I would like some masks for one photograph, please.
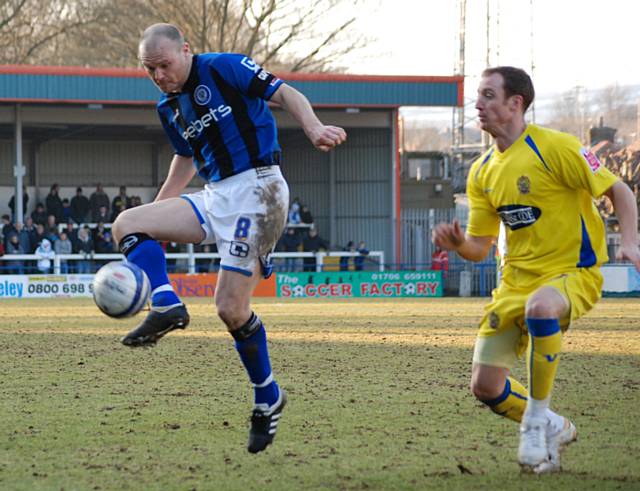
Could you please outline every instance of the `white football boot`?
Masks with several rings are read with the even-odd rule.
[[[549,453],[547,446],[547,430],[549,423],[546,417],[539,418],[525,417],[522,422],[520,428],[520,441],[518,453],[518,461],[524,470],[533,470],[537,466],[548,460]]]
[[[564,427],[559,431],[554,431],[549,424],[546,435],[548,452],[548,460],[540,464],[533,469],[536,474],[558,472],[562,470],[560,457],[562,452],[566,447],[577,439],[577,431],[575,425],[568,419],[564,417]]]

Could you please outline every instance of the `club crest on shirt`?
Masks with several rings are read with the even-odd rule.
[[[530,179],[526,176],[522,176],[518,178],[517,183],[518,188],[521,194],[527,194],[530,192],[530,188],[531,184]]]
[[[598,158],[592,152],[587,149],[583,147],[580,152],[590,169],[593,173],[597,172],[602,165]]]
[[[211,92],[209,88],[204,85],[200,85],[195,88],[194,94],[194,98],[196,103],[202,106],[207,105],[211,99]]]
[[[497,313],[492,311],[489,315],[489,325],[492,329],[496,329],[498,328],[500,323],[500,319]]]

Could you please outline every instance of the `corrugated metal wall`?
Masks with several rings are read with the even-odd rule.
[[[126,184],[130,186],[152,186],[151,144],[147,143],[125,142],[107,142],[103,141],[87,142],[75,142],[58,141],[46,143],[39,148],[37,161],[40,186],[46,186],[56,182],[62,185],[75,185],[79,182],[100,182],[104,185]]]
[[[311,145],[301,130],[284,130],[280,132],[280,139],[283,150],[283,171],[290,185],[292,199],[297,196],[303,203],[308,205],[318,227],[320,235],[328,241],[333,237],[332,246],[344,246],[350,240],[357,242],[364,240],[369,249],[385,250],[388,256],[392,251],[391,204],[391,134],[389,129],[371,128],[362,129],[348,128],[348,141],[334,151],[335,167],[335,202],[331,203],[331,154],[317,151]],[[335,230],[330,230],[331,206],[335,207]]]
[[[5,186],[15,186],[15,179],[13,175],[13,167],[15,163],[14,144],[12,141],[0,141],[0,185]]]

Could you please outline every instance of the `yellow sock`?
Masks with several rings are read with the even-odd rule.
[[[529,395],[534,400],[546,400],[550,397],[559,361],[562,341],[562,333],[557,319],[526,319],[529,330],[528,367]]]
[[[491,408],[491,410],[495,413],[517,422],[521,422],[523,414],[525,410],[527,402],[527,390],[515,379],[509,376],[506,381],[505,388],[502,394],[498,398],[488,401],[482,401]]]

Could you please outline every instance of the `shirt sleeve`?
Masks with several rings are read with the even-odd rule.
[[[158,107],[158,114],[164,130],[176,154],[185,157],[193,157],[193,150],[188,143],[179,132],[177,127],[169,122],[167,118],[167,114]]]
[[[488,200],[484,194],[479,177],[479,164],[477,163],[471,167],[467,180],[467,194],[469,205],[469,221],[465,232],[470,235],[479,237],[486,236],[497,237],[499,233],[500,221],[499,215],[493,206]]]
[[[614,174],[607,169],[591,151],[582,146],[578,139],[573,137],[568,137],[564,144],[556,146],[557,158],[552,161],[552,168],[555,167],[562,182],[571,189],[583,189],[590,193],[595,198],[599,197],[611,187],[618,179]]]
[[[216,57],[213,63],[215,68],[226,81],[238,89],[244,94],[253,98],[260,98],[266,100],[270,99],[283,82],[283,81],[264,69],[249,57],[239,54],[233,54],[225,53]]]

